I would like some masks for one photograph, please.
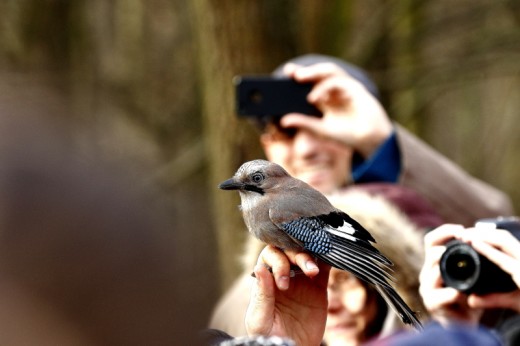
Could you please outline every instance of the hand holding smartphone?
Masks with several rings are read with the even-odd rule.
[[[313,83],[298,83],[292,79],[267,76],[237,76],[233,80],[236,90],[236,104],[238,116],[257,117],[280,117],[289,113],[299,113],[308,115],[322,117],[321,112],[313,105],[307,102],[307,96],[313,87]]]

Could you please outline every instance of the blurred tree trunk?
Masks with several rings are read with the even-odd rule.
[[[324,6],[321,1],[309,0],[303,2],[285,1],[194,0],[192,5],[197,43],[197,53],[203,109],[203,125],[210,171],[209,188],[212,194],[223,288],[227,286],[239,271],[238,255],[242,253],[244,240],[247,235],[244,223],[238,210],[239,198],[237,193],[218,191],[217,186],[219,182],[232,176],[236,169],[245,161],[264,156],[258,144],[258,134],[243,120],[237,119],[234,107],[234,90],[231,82],[234,75],[243,74],[268,73],[283,61],[303,52],[319,51],[323,53],[336,54],[338,49],[336,40],[324,39],[324,35],[336,38],[344,31],[338,29],[338,25],[344,25],[344,11],[336,11],[344,5],[342,1],[331,2],[331,6]],[[331,16],[333,9],[339,14],[335,17]]]
[[[203,127],[210,171],[208,185],[213,202],[214,221],[220,262],[221,285],[226,285],[235,277],[239,269],[237,258],[242,249],[241,245],[246,234],[244,225],[237,207],[239,200],[237,193],[218,191],[217,186],[219,182],[230,177],[242,162],[259,155],[258,149],[253,149],[251,139],[257,136],[245,130],[248,128],[236,118],[234,107],[234,90],[231,82],[234,75],[242,71],[259,72],[266,64],[267,55],[261,53],[267,48],[264,40],[261,24],[254,16],[260,11],[261,2],[253,1],[211,0],[194,0],[192,4],[195,18],[194,27],[198,43],[196,52],[199,69],[202,100]]]

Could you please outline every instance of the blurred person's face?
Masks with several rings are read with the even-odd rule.
[[[350,174],[351,168],[352,150],[344,145],[333,140],[321,137],[312,132],[305,129],[289,128],[281,128],[274,124],[268,124],[265,132],[261,135],[261,140],[267,159],[282,166],[294,177],[302,180],[323,193],[330,193],[345,185]]]
[[[331,271],[328,286],[328,298],[329,302],[327,320],[324,338],[328,346],[345,345],[351,346],[360,344],[366,341],[369,327],[376,317],[377,311],[377,304],[375,300],[370,298],[367,290],[355,276],[347,272],[333,268]]]

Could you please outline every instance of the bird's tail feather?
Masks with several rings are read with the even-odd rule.
[[[404,302],[397,292],[390,286],[384,285],[375,285],[376,288],[381,295],[394,311],[401,319],[403,323],[411,325],[420,332],[423,328],[421,323],[417,317],[416,313],[410,309],[408,305]]]
[[[360,279],[372,284],[401,319],[403,323],[413,325],[416,329],[421,330],[422,326],[416,315],[403,300],[395,290],[391,284],[395,282],[394,279],[390,273],[392,262],[376,249],[367,242],[364,243],[354,242],[348,239],[332,234],[333,244],[332,250],[324,254],[316,254],[316,256],[325,262],[337,268],[349,271],[355,275]]]
[[[389,285],[388,281],[392,279],[389,274],[370,263],[367,263],[361,259],[351,255],[349,256],[341,256],[334,252],[333,252],[325,256],[317,256],[325,262],[334,267],[348,271],[352,273],[360,279],[372,284]]]

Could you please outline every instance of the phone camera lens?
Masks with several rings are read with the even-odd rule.
[[[262,103],[263,99],[263,97],[262,93],[258,90],[252,90],[249,95],[249,98],[251,102],[255,104],[259,104]]]

